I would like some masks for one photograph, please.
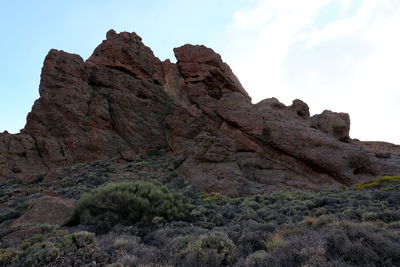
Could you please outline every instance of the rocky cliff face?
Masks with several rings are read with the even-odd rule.
[[[0,179],[30,178],[59,167],[117,156],[123,153],[144,153],[150,150],[163,150],[182,158],[183,162],[177,171],[201,190],[219,192],[229,195],[251,194],[265,191],[295,187],[304,188],[323,188],[341,185],[349,185],[364,179],[381,175],[394,175],[400,173],[400,150],[398,146],[381,143],[364,143],[349,138],[350,120],[348,114],[325,111],[321,114],[310,117],[308,106],[300,100],[294,100],[292,106],[286,106],[274,98],[266,99],[256,104],[251,104],[251,99],[229,67],[212,49],[201,46],[185,45],[174,50],[177,63],[161,62],[135,33],[122,32],[118,34],[112,30],[107,33],[107,39],[98,46],[91,57],[85,62],[80,56],[52,49],[45,60],[41,75],[40,96],[28,115],[26,127],[18,134],[0,133]]]

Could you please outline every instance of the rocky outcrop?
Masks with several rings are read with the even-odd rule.
[[[311,120],[312,127],[313,127],[336,138],[341,141],[348,142],[350,138],[349,134],[350,128],[350,116],[346,113],[336,113],[328,110],[324,110],[322,114],[319,114],[312,117]]]
[[[137,35],[125,33],[117,35],[111,30],[107,35],[108,39],[103,42],[94,52],[92,56],[85,62],[78,56],[55,50],[51,50],[45,60],[40,83],[40,98],[35,103],[28,117],[23,133],[30,135],[33,139],[44,165],[48,168],[113,156],[122,151],[131,150],[140,151],[150,149],[159,149],[167,146],[164,122],[165,117],[174,106],[167,96],[161,84],[164,82],[162,64],[142,42]]]
[[[214,189],[232,194],[251,193],[268,190],[284,189],[290,187],[315,188],[338,184],[350,185],[365,177],[388,173],[399,172],[396,164],[385,162],[373,156],[370,151],[345,143],[349,138],[349,115],[342,113],[335,113],[328,111],[310,118],[308,106],[300,100],[294,100],[292,105],[287,107],[274,98],[264,100],[254,105],[246,93],[241,90],[242,87],[231,71],[224,66],[221,60],[217,63],[212,51],[204,47],[186,45],[175,50],[178,65],[184,78],[190,100],[195,103],[200,111],[193,115],[183,112],[181,108],[167,118],[167,123],[174,135],[169,139],[173,150],[187,155],[187,159],[181,167],[181,173],[207,190]],[[198,60],[195,55],[203,55],[204,61]],[[189,75],[188,66],[193,70],[194,77]],[[215,85],[212,80],[224,81]],[[232,185],[236,185],[236,192],[232,191]],[[188,57],[193,49],[193,57]],[[214,66],[220,66],[217,72]],[[197,68],[204,74],[198,74]],[[190,132],[182,130],[191,128]],[[214,61],[206,60],[214,57]],[[214,71],[207,71],[207,67]]]
[[[213,49],[202,46],[186,45],[174,49],[177,64],[168,60],[161,62],[135,33],[116,33],[112,30],[107,33],[107,39],[98,46],[91,57],[85,61],[79,56],[56,50],[51,50],[45,60],[39,89],[40,95],[28,116],[25,128],[18,135],[0,134],[0,176],[4,179],[50,173],[53,168],[121,155],[128,160],[135,158],[134,154],[163,149],[183,160],[177,172],[201,190],[219,192],[230,195],[250,194],[279,189],[296,188],[322,188],[352,184],[361,180],[380,175],[391,175],[400,173],[400,153],[395,149],[386,149],[349,139],[350,120],[348,114],[326,111],[311,118],[307,104],[297,99],[288,107],[273,97],[252,105],[251,99],[229,67]]]
[[[37,146],[35,138],[29,134],[17,134],[13,135],[6,132],[0,134],[0,180],[10,178],[18,177],[38,173],[46,169],[45,163],[43,161]]]
[[[33,203],[30,206],[26,212],[20,217],[13,222],[12,225],[27,224],[42,224],[63,225],[69,222],[72,217],[74,210],[75,200],[71,199],[67,199],[59,197],[47,196],[43,196],[38,199]]]

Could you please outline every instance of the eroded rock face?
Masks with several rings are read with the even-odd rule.
[[[107,39],[96,48],[92,56],[86,62],[79,56],[56,50],[51,50],[45,60],[40,83],[40,96],[28,116],[26,126],[20,134],[12,135],[6,133],[0,134],[0,175],[3,179],[45,173],[56,167],[121,155],[128,160],[151,149],[162,149],[184,160],[177,172],[201,190],[219,192],[229,195],[251,194],[278,189],[297,188],[322,188],[352,184],[366,178],[382,175],[392,175],[400,173],[400,156],[396,149],[385,150],[385,146],[375,147],[349,138],[350,120],[348,114],[326,111],[311,118],[307,104],[297,99],[288,107],[273,97],[254,104],[230,68],[213,49],[202,46],[185,45],[174,49],[177,63],[172,63],[168,60],[161,62],[135,33],[116,33],[112,30],[107,33]]]
[[[22,176],[30,176],[33,174],[38,173],[47,168],[38,150],[36,141],[32,135],[26,134],[18,134],[0,133],[0,180]]]
[[[166,114],[170,113],[174,105],[167,96],[162,85],[164,81],[161,62],[154,56],[149,48],[142,44],[138,35],[125,33],[117,35],[110,32],[106,40],[95,50],[93,55],[85,62],[78,56],[55,50],[51,50],[45,60],[40,83],[40,99],[36,101],[28,117],[26,126],[23,132],[32,136],[36,143],[38,152],[48,168],[79,162],[94,160],[115,155],[122,151],[134,150],[138,152],[150,149],[159,149],[167,146],[164,122]]]
[[[186,45],[175,49],[177,64],[185,81],[189,99],[195,104],[200,112],[193,115],[179,107],[174,113],[167,117],[167,123],[172,134],[169,138],[172,150],[186,154],[187,159],[180,168],[181,173],[204,190],[218,190],[233,195],[243,193],[255,193],[267,190],[285,189],[290,187],[317,188],[338,184],[350,185],[365,177],[398,171],[395,164],[383,161],[372,155],[372,152],[344,142],[349,140],[349,130],[350,122],[347,114],[327,111],[310,119],[308,106],[300,100],[294,100],[292,105],[287,107],[274,98],[264,100],[256,104],[252,104],[248,94],[243,91],[240,83],[231,71],[212,50],[201,46]],[[236,191],[230,187],[236,184]]]
[[[45,196],[36,200],[28,209],[24,214],[13,222],[13,225],[24,224],[33,224],[35,223],[42,224],[63,225],[69,222],[69,221],[73,215],[76,200],[50,196]]]
[[[350,116],[346,113],[338,113],[326,110],[321,114],[319,114],[312,117],[311,121],[312,127],[314,127],[336,138],[341,141],[349,141],[350,137],[349,135],[350,127]]]

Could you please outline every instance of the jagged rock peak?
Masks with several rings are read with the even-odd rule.
[[[141,38],[135,33],[122,32],[118,34],[113,30],[107,32],[107,39],[102,42],[94,51],[88,60],[88,62],[113,68],[134,76],[141,79],[152,81],[158,84],[165,84],[161,60],[155,57],[151,49],[143,44]]]
[[[202,45],[193,45],[187,44],[185,45],[174,49],[175,56],[177,60],[177,63],[184,78],[186,78],[186,82],[194,83],[203,82],[207,84],[216,86],[220,89],[239,92],[251,101],[251,98],[241,84],[237,77],[233,73],[231,69],[227,64],[223,62],[221,56],[213,51],[213,50]],[[221,90],[220,94],[225,93]]]
[[[109,41],[114,41],[118,39],[127,41],[128,42],[132,41],[141,43],[142,42],[142,38],[134,32],[122,32],[118,34],[117,34],[115,30],[111,29],[106,33],[106,39]]]

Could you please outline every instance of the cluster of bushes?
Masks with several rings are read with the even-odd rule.
[[[195,207],[191,213],[192,217],[196,219],[196,224],[202,227],[230,226],[242,221],[251,220],[260,223],[267,223],[279,226],[296,224],[301,221],[306,217],[319,217],[325,215],[329,215],[341,220],[345,220],[357,222],[370,221],[382,222],[392,224],[394,228],[400,221],[400,183],[393,180],[390,184],[386,182],[378,187],[368,187],[364,189],[356,189],[360,186],[350,188],[333,190],[329,191],[278,191],[268,194],[237,198],[213,198],[202,195],[195,202]]]
[[[31,238],[24,241],[20,246],[16,248],[0,249],[0,266],[58,266],[81,266],[92,262],[105,263],[109,260],[109,256],[103,252],[95,243],[95,237],[94,233],[84,231],[80,231],[70,234],[64,230],[58,229],[54,231],[46,234],[39,234]]]
[[[40,235],[17,247],[0,249],[0,266],[34,266],[39,262],[53,266],[85,265],[94,262],[101,265],[122,266],[311,266],[398,266],[400,259],[400,181],[395,178],[381,178],[375,181],[349,188],[327,191],[279,191],[268,194],[236,198],[229,198],[213,193],[186,194],[185,198],[160,184],[145,182],[134,182],[112,183],[98,188],[82,196],[76,208],[74,221],[81,225],[69,229],[80,229],[77,233],[54,231],[50,234]],[[104,235],[96,235],[82,230],[98,231]]]
[[[186,217],[189,211],[190,206],[180,195],[173,193],[163,185],[146,182],[124,182],[120,183],[111,183],[100,187],[89,193],[83,195],[77,204],[74,215],[73,222],[87,225],[94,226],[97,232],[103,232],[107,231],[116,225],[128,225],[138,223],[158,223],[163,221],[180,220]]]
[[[392,267],[397,266],[400,261],[400,239],[399,232],[381,225],[340,221],[329,218],[310,218],[293,227],[276,229],[265,236],[258,237],[261,246],[254,250],[245,252],[240,245],[240,240],[221,229],[208,230],[192,226],[188,224],[176,226],[172,225],[148,233],[144,236],[140,237],[129,232],[121,233],[112,232],[104,236],[97,237],[92,233],[81,231],[70,234],[59,230],[47,235],[39,235],[24,242],[20,247],[11,249],[0,249],[0,266],[81,266],[95,263],[102,266],[190,266],[194,267],[207,266],[336,266],[381,266]]]
[[[312,224],[304,225],[295,229],[284,229],[279,231],[272,236],[273,242],[277,242],[272,250],[268,250],[258,251],[248,256],[243,262],[245,266],[393,266],[397,266],[400,261],[400,238],[396,232],[368,223],[354,223],[334,221],[326,224],[318,220]]]

